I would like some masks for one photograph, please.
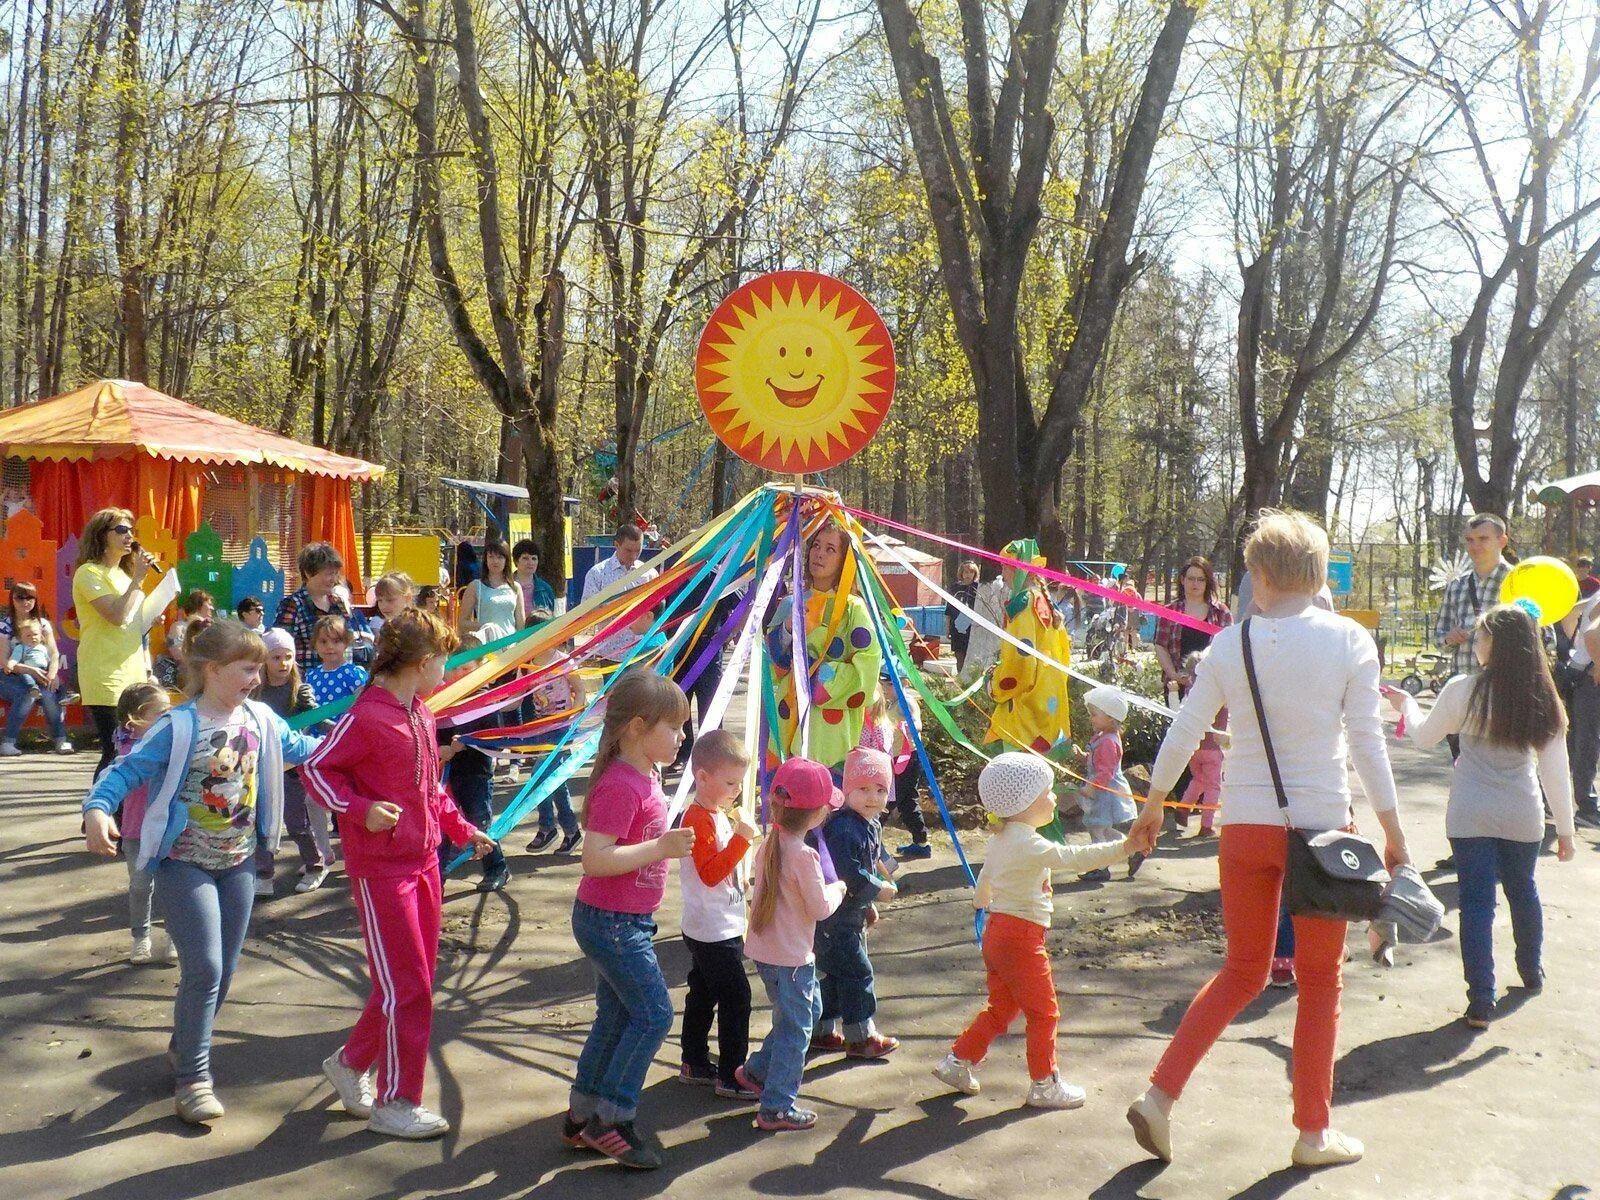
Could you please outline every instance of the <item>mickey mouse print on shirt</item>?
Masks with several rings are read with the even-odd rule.
[[[187,808],[187,822],[172,850],[173,857],[215,871],[235,866],[253,856],[255,845],[255,811],[259,751],[258,736],[242,711],[223,721],[200,719],[189,769],[178,797]]]

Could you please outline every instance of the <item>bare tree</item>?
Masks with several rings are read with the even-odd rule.
[[[575,227],[576,201],[556,187],[554,154],[519,151],[518,168],[542,170],[538,194],[515,193],[530,206],[521,218],[536,228],[508,223],[503,207],[499,140],[494,133],[481,67],[477,7],[469,0],[442,0],[437,15],[431,0],[412,0],[403,10],[386,0],[379,1],[408,45],[415,72],[416,168],[430,267],[456,343],[502,416],[513,424],[520,438],[534,537],[540,548],[541,574],[557,588],[564,582],[563,508],[557,422],[561,362],[565,347],[566,280],[560,265]],[[454,88],[464,129],[464,150],[475,180],[475,272],[480,272],[489,331],[486,336],[457,265],[457,241],[440,163],[451,152],[442,133],[440,45],[453,48]],[[560,19],[547,11],[518,3],[519,26],[538,22],[545,54],[562,43],[552,32]],[[546,86],[550,75],[534,68],[524,75],[526,87]],[[534,137],[548,136],[552,130],[524,129]],[[527,253],[515,253],[521,238]]]
[[[1019,335],[1019,297],[1043,211],[1042,200],[1057,122],[1052,104],[1065,0],[1028,0],[1002,23],[982,0],[958,0],[961,91],[954,102],[946,86],[937,35],[929,21],[913,13],[908,0],[878,0],[878,9],[937,236],[942,277],[979,399],[979,468],[984,480],[984,539],[994,545],[1023,533],[1040,532],[1058,558],[1066,541],[1054,505],[1054,484],[1071,448],[1082,406],[1105,348],[1118,304],[1135,266],[1128,259],[1149,166],[1196,9],[1185,3],[1172,2],[1154,38],[1138,100],[1104,164],[1111,192],[1103,208],[1081,214],[1092,230],[1080,277],[1072,280],[1050,367],[1048,398],[1042,420],[1035,417]],[[993,44],[997,24],[1010,28],[1005,45]]]
[[[1466,247],[1476,272],[1475,294],[1451,341],[1448,373],[1452,438],[1470,503],[1476,510],[1505,514],[1512,508],[1520,447],[1518,414],[1531,374],[1573,302],[1600,274],[1600,237],[1589,220],[1600,211],[1600,189],[1574,169],[1574,158],[1600,96],[1600,14],[1586,1],[1542,0],[1531,8],[1520,0],[1492,0],[1469,26],[1455,22],[1455,5],[1430,24],[1442,65],[1424,72],[1449,98],[1468,143],[1489,215],[1484,222],[1449,193],[1440,197],[1444,219]],[[1480,444],[1480,406],[1487,388],[1487,456]],[[1572,254],[1558,259],[1553,249],[1579,233]],[[1484,357],[1494,358],[1492,379],[1484,379]],[[1571,185],[1570,199],[1563,196],[1563,181]],[[1486,113],[1500,118],[1486,128]]]
[[[1326,515],[1332,478],[1335,399],[1338,373],[1371,331],[1391,276],[1414,151],[1396,139],[1397,118],[1416,88],[1385,76],[1382,43],[1369,13],[1348,17],[1334,0],[1264,4],[1248,0],[1239,9],[1222,83],[1234,103],[1226,179],[1241,281],[1235,351],[1244,474],[1235,512],[1246,516],[1284,499],[1286,481],[1297,504]],[[1235,572],[1245,523],[1236,521]]]

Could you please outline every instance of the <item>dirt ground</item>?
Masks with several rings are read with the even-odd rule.
[[[931,862],[909,866],[907,887],[873,935],[882,1027],[902,1039],[900,1052],[875,1064],[814,1061],[803,1095],[822,1115],[815,1131],[768,1136],[751,1130],[752,1111],[676,1083],[677,1041],[665,1045],[647,1084],[641,1123],[659,1131],[668,1167],[636,1175],[558,1144],[567,1082],[589,1018],[589,973],[572,946],[567,915],[578,866],[571,860],[512,854],[513,884],[502,896],[479,898],[470,879],[449,882],[428,1096],[456,1125],[442,1142],[407,1144],[381,1140],[335,1109],[318,1064],[339,1042],[367,990],[360,940],[342,879],[309,897],[292,895],[293,848],[280,861],[279,898],[261,905],[217,1033],[213,1064],[228,1117],[206,1131],[176,1121],[163,1057],[177,968],[128,966],[124,866],[91,861],[82,848],[77,811],[91,762],[33,757],[0,765],[0,1022],[8,1084],[0,1101],[0,1196],[182,1199],[197,1196],[448,1197],[819,1196],[1201,1200],[1317,1196],[1395,1200],[1577,1200],[1600,1181],[1600,1043],[1594,998],[1600,991],[1595,915],[1600,845],[1585,833],[1576,863],[1541,862],[1549,985],[1537,998],[1513,994],[1491,1031],[1473,1036],[1458,1019],[1465,1000],[1454,936],[1403,951],[1392,972],[1371,965],[1352,936],[1337,1073],[1336,1122],[1369,1146],[1362,1164],[1315,1174],[1291,1169],[1287,1072],[1294,994],[1272,990],[1242,1016],[1198,1072],[1176,1115],[1177,1163],[1164,1168],[1141,1157],[1122,1117],[1194,992],[1220,960],[1213,843],[1168,843],[1134,882],[1061,886],[1052,944],[1064,1016],[1060,1044],[1063,1076],[1089,1088],[1089,1105],[1073,1113],[1038,1113],[1019,1105],[1026,1084],[1020,1030],[997,1045],[976,1098],[947,1094],[928,1072],[980,1004],[983,977],[964,882],[947,842]],[[1419,864],[1440,857],[1446,758],[1397,750],[1407,826]],[[687,958],[676,936],[675,886],[660,917],[662,962],[680,1003]],[[1504,911],[1497,936],[1503,976],[1512,969]],[[1433,871],[1440,896],[1454,902],[1454,877]],[[981,835],[963,835],[980,858]]]

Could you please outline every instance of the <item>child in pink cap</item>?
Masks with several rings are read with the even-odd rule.
[[[742,1087],[762,1093],[755,1127],[768,1131],[807,1129],[816,1124],[817,1113],[795,1107],[810,1036],[822,1008],[813,945],[817,922],[834,913],[845,897],[846,883],[824,881],[819,855],[803,838],[844,803],[826,765],[802,758],[790,758],[774,772],[769,799],[771,830],[756,861],[746,954],[755,965],[773,1008],[771,1033],[735,1076]]]

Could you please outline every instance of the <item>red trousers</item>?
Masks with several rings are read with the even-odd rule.
[[[1222,827],[1219,851],[1221,902],[1227,942],[1225,965],[1197,994],[1150,1080],[1174,1099],[1179,1096],[1193,1071],[1235,1016],[1263,991],[1268,979],[1276,934],[1287,849],[1287,829],[1274,825],[1231,824]],[[1347,924],[1341,921],[1295,916],[1295,963],[1298,992],[1292,1059],[1292,1083],[1295,1127],[1313,1134],[1328,1128]]]
[[[375,1101],[380,1105],[401,1098],[420,1105],[431,1031],[432,995],[441,922],[441,885],[438,868],[431,866],[414,875],[389,878],[357,878],[350,881],[365,941],[372,991],[342,1051],[345,1064],[359,1072],[377,1066]]]
[[[952,1046],[952,1054],[974,1064],[983,1061],[993,1041],[1006,1032],[1019,1013],[1025,1015],[1028,1070],[1033,1080],[1047,1079],[1056,1069],[1055,1047],[1059,1010],[1045,941],[1046,927],[1003,913],[990,913],[985,928],[981,950],[987,970],[988,1004]]]

